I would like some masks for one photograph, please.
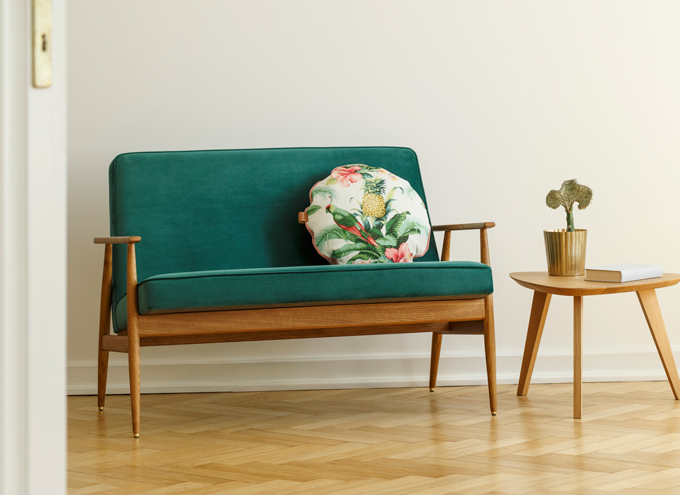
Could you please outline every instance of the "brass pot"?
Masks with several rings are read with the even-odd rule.
[[[587,230],[581,229],[577,229],[573,232],[569,232],[565,229],[552,229],[550,230],[544,230],[544,236],[548,269],[548,274],[554,276],[577,276],[584,275],[585,271],[586,243],[587,235]]]

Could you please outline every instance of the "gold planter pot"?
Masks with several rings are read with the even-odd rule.
[[[544,230],[544,236],[548,269],[549,275],[556,276],[575,276],[584,275],[585,269],[586,244],[587,230],[581,229],[577,229],[573,232],[569,232],[565,229],[554,229],[550,230]]]

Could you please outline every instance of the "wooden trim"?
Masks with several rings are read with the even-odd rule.
[[[419,333],[440,332],[446,328],[449,322],[371,326],[340,327],[317,329],[293,330],[268,330],[256,332],[239,332],[203,334],[194,334],[190,335],[180,334],[161,336],[141,336],[140,341],[141,347],[165,345],[202,344],[214,343],[296,339],[311,338],[326,338],[352,336],[385,335],[409,333]]]
[[[259,340],[256,332],[286,330],[293,331],[316,330],[349,327],[362,327],[383,326],[393,329],[402,324],[479,320],[484,319],[484,298],[429,301],[366,304],[352,305],[273,308],[265,309],[143,315],[138,316],[139,335],[143,337],[156,336],[223,334],[252,333],[252,340]],[[131,299],[128,291],[128,302]]]
[[[104,337],[109,335],[110,331],[111,313],[112,249],[112,244],[105,244],[105,250],[102,279],[100,302],[99,335],[98,362],[98,406],[100,411],[104,410],[109,356],[108,351],[103,348],[102,342]]]
[[[471,230],[475,230],[495,227],[495,222],[485,222],[483,223],[457,224],[439,225],[432,226],[432,230],[436,232],[439,231],[448,231]]]
[[[440,333],[447,335],[484,335],[484,321],[468,321],[466,322],[450,322],[448,328],[441,332]]]
[[[128,353],[129,349],[128,339],[127,335],[119,335],[105,335],[102,339],[101,344],[101,348],[106,351],[111,351],[115,352]]]
[[[123,237],[98,237],[94,238],[94,244],[133,244],[141,241],[141,237],[137,236],[125,236]]]
[[[380,303],[398,304],[406,302],[417,302],[428,301],[426,302],[440,301],[482,299],[487,295],[485,294],[473,295],[450,296],[436,296],[405,298],[396,299],[392,298],[388,299],[369,299],[361,300],[360,304],[355,300],[340,300],[334,301],[330,304],[326,301],[298,303],[284,303],[273,305],[251,305],[233,306],[222,308],[192,308],[192,310],[178,310],[151,311],[145,314],[150,315],[188,313],[213,312],[220,311],[232,312],[238,310],[257,310],[281,308],[299,308],[303,307],[336,306],[356,306],[360,308],[367,304]]]

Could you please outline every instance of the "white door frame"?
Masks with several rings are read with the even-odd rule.
[[[53,5],[53,34],[52,49],[54,74],[52,88],[34,89],[31,84],[31,0],[0,0],[0,495],[61,495],[66,493],[66,117],[66,48],[65,1],[55,1]]]

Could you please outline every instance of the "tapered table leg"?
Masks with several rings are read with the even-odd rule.
[[[574,319],[573,323],[574,329],[574,333],[573,337],[574,341],[574,376],[573,380],[574,392],[574,419],[582,419],[582,330],[583,308],[583,296],[574,296]]]
[[[535,291],[533,299],[526,340],[517,393],[518,397],[527,395],[534,366],[551,298],[551,294]]]
[[[637,295],[639,300],[665,371],[674,395],[675,399],[679,399],[680,385],[680,380],[663,319],[655,289],[637,291]]]

